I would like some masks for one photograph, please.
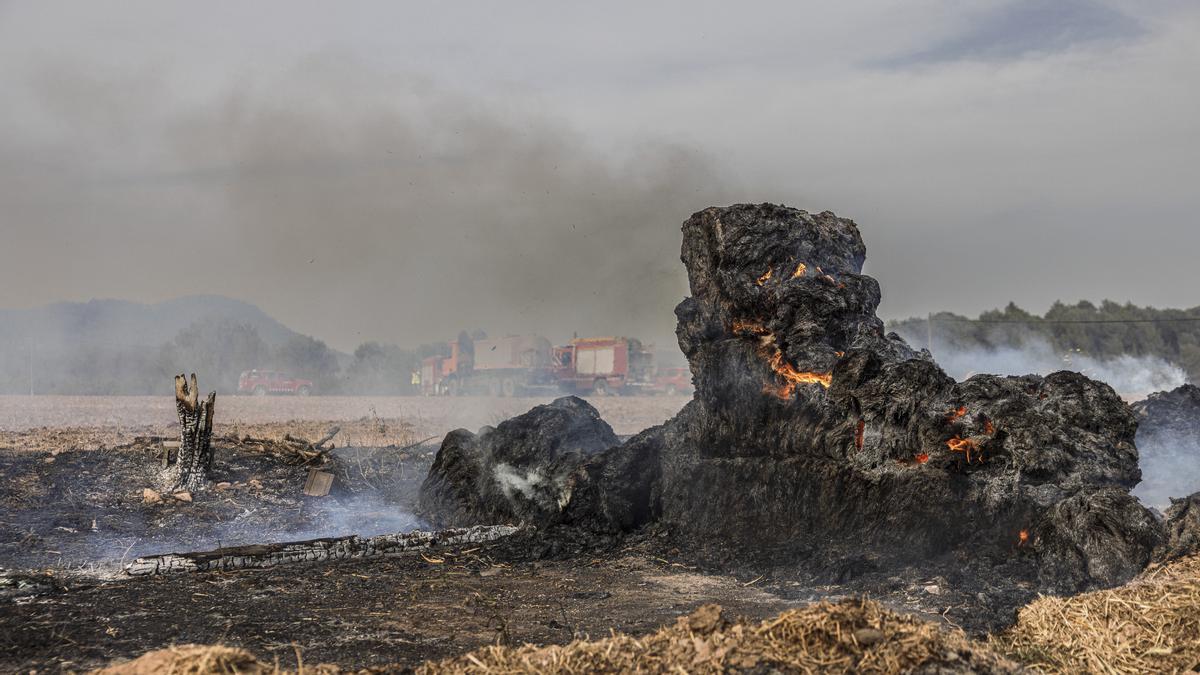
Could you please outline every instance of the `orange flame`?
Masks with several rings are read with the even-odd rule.
[[[1028,531],[1023,529],[1019,532],[1018,539],[1018,547],[1024,546],[1027,542],[1029,538],[1029,534]]]
[[[915,461],[919,464],[923,464],[927,463],[930,457],[928,453],[921,452],[915,454],[914,457]]]
[[[790,398],[797,384],[819,384],[827,389],[831,385],[832,373],[821,373],[800,371],[785,360],[782,352],[776,348],[768,358],[768,364],[775,373],[784,380],[783,384],[777,387],[766,386],[763,390],[773,393],[780,398],[786,399]]]
[[[857,450],[861,451],[864,443],[865,429],[865,421],[861,419],[857,423],[855,442],[856,451]]]
[[[760,336],[765,336],[770,334],[766,327],[760,323],[751,321],[735,320],[732,326],[733,333],[745,333]]]
[[[805,276],[807,268],[807,265],[802,262],[798,264],[795,270],[791,276],[791,278],[800,278]]]
[[[768,268],[768,270],[761,276],[757,278],[756,283],[759,286],[763,286],[772,276],[773,272],[773,268]]]
[[[968,411],[966,406],[961,406],[947,413],[946,420],[948,422],[953,422],[965,416]]]
[[[963,439],[956,435],[945,443],[952,452],[959,452],[964,453],[968,464],[972,461],[972,452],[979,453],[979,449],[975,441],[968,439]],[[979,459],[983,463],[983,458],[980,454]]]
[[[831,384],[833,374],[801,371],[785,360],[783,353],[774,343],[772,333],[761,323],[744,320],[734,320],[731,329],[734,334],[751,335],[759,338],[758,352],[767,362],[772,371],[784,381],[780,384],[765,384],[762,390],[783,399],[790,399],[797,384],[820,384],[828,389]]]
[[[990,419],[985,419],[985,432],[990,435],[990,434],[994,434],[995,430],[995,426]]]

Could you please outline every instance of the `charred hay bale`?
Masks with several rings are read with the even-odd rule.
[[[1184,497],[1200,489],[1200,387],[1188,384],[1167,392],[1157,392],[1132,405],[1138,420],[1137,445],[1139,450],[1143,481],[1133,492],[1148,506],[1166,510],[1173,498]]]
[[[1089,492],[1082,492],[1059,502],[1049,509],[1033,529],[1033,547],[1040,559],[1040,573],[1043,589],[1051,592],[1068,593],[1094,586],[1112,587],[1129,581],[1150,563],[1152,551],[1162,544],[1164,538],[1161,524],[1129,493],[1113,486]]]
[[[447,435],[421,488],[420,504],[423,514],[440,527],[449,527],[522,522],[541,525],[557,522],[570,498],[576,481],[575,473],[587,458],[619,443],[619,439],[591,405],[577,397],[569,396],[536,407],[524,414],[476,434],[460,429]]]
[[[1185,498],[1173,499],[1172,504],[1165,514],[1165,541],[1162,548],[1155,553],[1158,560],[1170,560],[1184,556],[1200,553],[1200,491]]]
[[[688,268],[692,296],[677,307],[679,339],[697,381],[696,400],[668,424],[678,441],[662,449],[661,519],[700,546],[717,539],[750,550],[793,546],[799,550],[817,543],[859,547],[894,560],[918,560],[954,549],[975,556],[1041,556],[1041,550],[1027,545],[1031,532],[1059,502],[1107,488],[1122,496],[1139,479],[1133,413],[1109,386],[1074,373],[1019,377],[977,376],[958,384],[928,358],[885,332],[874,312],[881,296],[877,282],[860,273],[866,251],[856,224],[827,212],[816,215],[772,205],[740,205],[701,211],[684,223],[682,257]],[[1073,588],[1112,584],[1130,577],[1145,564],[1155,543],[1153,518],[1134,501],[1113,496],[1103,517],[1077,519],[1077,524],[1105,529],[1103,533],[1078,533],[1080,541],[1105,540],[1108,546],[1077,546],[1084,575],[1059,579]],[[1046,566],[1059,571],[1056,557]]]
[[[921,564],[935,556],[999,563],[1018,558],[1044,588],[1077,590],[1121,582],[1143,567],[1163,534],[1152,515],[1127,494],[1139,478],[1135,415],[1110,387],[1076,373],[1015,377],[980,375],[959,383],[885,327],[875,313],[881,294],[877,281],[861,273],[867,251],[856,224],[828,212],[816,214],[780,206],[743,204],[697,212],[683,224],[682,260],[687,268],[692,295],[677,306],[677,335],[698,387],[693,401],[665,425],[587,459],[562,462],[543,450],[497,461],[496,452],[529,444],[503,435],[503,444],[462,434],[448,438],[430,481],[428,502],[463,518],[449,523],[502,522],[515,516],[578,524],[597,529],[631,529],[654,519],[690,548],[729,547],[746,559],[767,552],[795,556],[820,551],[853,551],[885,565]],[[494,470],[500,463],[525,476],[556,476],[537,497],[500,492]],[[540,438],[545,434],[528,428],[544,422],[532,413],[520,419],[523,437]]]

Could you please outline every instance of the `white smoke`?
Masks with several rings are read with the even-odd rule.
[[[510,465],[505,463],[500,463],[495,468],[493,476],[507,498],[511,499],[514,493],[519,493],[526,498],[531,500],[535,499],[535,488],[546,482],[544,476],[537,470],[528,471],[523,475]]]
[[[960,381],[980,373],[990,373],[1002,375],[1046,374],[1064,370],[1079,372],[1093,379],[1106,382],[1126,400],[1138,400],[1153,392],[1173,389],[1187,382],[1186,373],[1178,366],[1160,357],[1123,355],[1112,358],[1096,358],[1078,351],[1059,352],[1044,340],[1033,339],[1027,341],[1020,347],[978,348],[957,348],[935,342],[933,355],[938,364],[950,375]]]

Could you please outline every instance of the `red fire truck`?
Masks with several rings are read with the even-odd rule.
[[[541,388],[553,388],[556,384],[552,345],[548,340],[539,336],[508,336],[503,338],[474,340],[464,343],[457,341],[449,342],[450,355],[429,357],[422,362],[421,383],[422,393],[428,395],[489,394],[495,396],[516,396],[534,393]]]
[[[569,344],[555,349],[555,359],[558,364],[557,379],[560,389],[567,392],[601,395],[612,393],[626,394],[649,393],[653,387],[653,352],[643,346],[639,340],[621,337],[574,338]]]
[[[509,336],[504,338],[449,342],[449,356],[435,356],[424,359],[420,378],[422,393],[426,395],[488,394],[496,396],[513,396],[565,392],[602,395],[613,393],[626,394],[648,392],[653,389],[653,353],[636,339],[619,337],[573,339],[565,346],[555,347],[541,336]]]

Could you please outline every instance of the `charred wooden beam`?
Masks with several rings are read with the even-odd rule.
[[[196,490],[205,486],[212,466],[212,456],[211,441],[216,392],[211,392],[205,400],[200,401],[196,375],[192,373],[189,381],[183,374],[175,376],[175,393],[180,429],[180,447],[174,464],[167,469],[167,482],[170,490]]]
[[[364,537],[356,535],[338,538],[325,538],[306,541],[227,547],[205,552],[177,553],[141,557],[126,566],[125,571],[127,575],[137,576],[218,570],[222,571],[271,567],[293,563],[339,561],[394,556],[436,547],[486,542],[501,538],[516,532],[518,528],[510,526],[477,526],[440,531],[420,531]]]

